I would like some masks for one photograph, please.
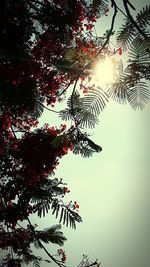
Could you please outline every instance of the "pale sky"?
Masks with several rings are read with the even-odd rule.
[[[82,254],[88,254],[92,260],[99,259],[102,263],[102,267],[150,267],[150,217],[149,213],[150,207],[150,156],[149,158],[150,144],[149,139],[150,133],[149,120],[150,108],[150,104],[142,111],[133,111],[130,106],[120,105],[114,102],[110,101],[100,117],[100,124],[91,132],[93,133],[92,140],[103,147],[103,151],[98,154],[94,154],[92,158],[86,159],[71,153],[61,160],[56,173],[56,177],[62,177],[71,191],[67,198],[70,200],[76,200],[80,206],[80,214],[83,219],[83,223],[78,225],[76,231],[63,226],[63,231],[68,239],[64,247],[68,258],[67,267],[76,267],[82,258]],[[50,213],[43,219],[36,221],[41,228],[47,227],[59,222],[54,220]],[[47,112],[43,115],[41,123],[49,121],[50,125],[59,125],[63,122],[56,120],[57,116]],[[131,1],[141,6],[145,3],[149,4],[149,1]],[[50,244],[47,248],[51,251],[55,251],[58,247]],[[39,249],[38,254],[44,255]],[[51,267],[57,266],[52,262]],[[42,266],[46,267],[50,265],[43,264]],[[120,19],[116,25],[120,25]]]
[[[149,155],[150,145],[149,139],[150,133],[150,128],[148,124],[148,117],[150,113],[150,104],[142,111],[133,111],[129,106],[120,106],[118,103],[110,102],[100,118],[100,123],[96,129],[92,139],[103,147],[103,151],[99,154],[94,154],[93,158],[85,159],[78,156],[70,154],[63,158],[57,171],[55,176],[64,178],[64,181],[68,183],[68,186],[71,191],[67,199],[77,200],[80,205],[80,214],[83,219],[83,223],[78,225],[76,230],[74,230],[63,227],[63,231],[68,239],[64,247],[68,257],[68,267],[75,267],[84,253],[89,255],[92,259],[99,258],[102,262],[103,267],[150,267],[150,232],[149,228],[150,222],[150,214],[149,216],[150,202],[149,198],[150,192],[150,159]],[[45,219],[41,219],[38,223],[40,227],[48,227],[54,222],[50,214]],[[49,248],[54,247],[50,245]],[[52,267],[56,265],[52,264]]]

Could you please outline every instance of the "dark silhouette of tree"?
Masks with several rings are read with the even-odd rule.
[[[43,244],[50,242],[62,246],[67,239],[61,231],[61,224],[75,229],[77,223],[83,222],[78,212],[79,205],[75,200],[65,204],[63,200],[69,190],[66,185],[61,179],[54,177],[59,160],[71,150],[75,154],[79,154],[84,157],[89,157],[95,152],[101,152],[102,148],[91,140],[84,128],[94,128],[98,121],[98,117],[111,97],[121,103],[129,103],[134,109],[143,108],[149,99],[150,94],[146,81],[150,79],[149,46],[150,5],[145,7],[137,14],[135,20],[129,10],[135,7],[128,1],[123,1],[125,12],[126,21],[117,34],[117,41],[118,45],[115,50],[111,48],[110,38],[114,33],[114,24],[118,11],[123,12],[117,5],[114,0],[109,1],[61,0],[0,0],[0,164],[1,168],[0,175],[0,248],[5,250],[9,248],[7,255],[1,262],[0,266],[15,267],[32,262],[34,266],[39,266],[42,261],[55,263],[59,266],[65,266],[66,256],[63,249],[59,248],[56,255],[52,255]],[[129,59],[124,70],[122,61],[120,61],[114,82],[110,84],[104,89],[91,84],[91,79],[96,62],[100,59],[117,54],[121,55],[124,50],[128,50]],[[46,124],[41,128],[37,128],[39,119],[45,109],[54,112],[64,121],[71,120],[73,125],[67,130],[66,124],[62,124],[59,128]],[[30,215],[35,214],[40,217],[46,216],[49,211],[59,220],[58,224],[42,230],[37,230],[37,225],[30,222]],[[107,16],[109,11],[110,4],[113,12],[110,28],[102,37],[93,34],[94,24],[102,15]],[[69,90],[72,90],[67,102],[67,107],[60,111],[55,111],[54,106],[57,101],[63,101]],[[34,255],[31,249],[31,244],[44,250],[49,258],[48,260]],[[85,254],[78,267],[99,266],[98,260],[91,262]]]

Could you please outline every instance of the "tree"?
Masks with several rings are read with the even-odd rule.
[[[101,152],[102,148],[91,140],[89,134],[83,129],[88,128],[94,128],[98,121],[98,116],[105,107],[111,97],[121,103],[129,103],[134,109],[138,108],[142,109],[149,99],[149,92],[146,81],[150,79],[149,58],[149,36],[148,27],[150,20],[150,6],[144,7],[137,15],[135,19],[131,16],[129,8],[134,9],[133,5],[128,1],[123,1],[126,19],[125,23],[118,32],[117,37],[118,46],[115,50],[111,48],[110,38],[114,33],[114,24],[118,11],[122,12],[114,0],[110,1],[59,0],[6,0],[0,2],[0,37],[1,41],[0,48],[0,137],[1,144],[0,151],[1,176],[0,185],[0,209],[1,215],[0,248],[10,250],[0,266],[21,266],[21,264],[33,262],[34,266],[40,266],[41,261],[49,261],[33,255],[30,245],[44,249],[50,260],[60,266],[64,266],[66,259],[65,251],[61,247],[55,255],[51,255],[43,243],[54,243],[62,246],[66,239],[61,230],[61,223],[75,229],[77,223],[83,221],[78,212],[79,206],[76,201],[65,204],[63,200],[69,189],[61,179],[54,177],[59,160],[71,150],[75,154],[79,154],[85,157],[89,157],[95,152]],[[116,67],[115,80],[104,88],[97,88],[92,82],[93,69],[99,59],[104,60],[107,56],[111,57],[117,54],[121,55],[123,51],[128,49],[129,58],[128,63],[124,70],[122,60]],[[66,124],[62,124],[59,129],[46,123],[42,128],[38,128],[38,120],[45,109],[57,113],[64,121],[72,120],[71,128],[67,129]],[[40,218],[50,211],[59,220],[59,224],[42,230],[37,230],[30,220],[30,214],[37,214]],[[94,25],[101,15],[108,16],[110,3],[113,14],[110,29],[101,37],[94,35]],[[69,90],[72,90],[68,99],[66,108],[58,112],[54,108],[55,102],[63,101]],[[99,266],[98,261],[90,262],[86,255],[78,266]]]

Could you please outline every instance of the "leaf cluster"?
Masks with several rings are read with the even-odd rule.
[[[59,115],[61,119],[66,121],[69,120],[74,120],[77,125],[77,127],[71,134],[71,140],[73,144],[74,148],[73,154],[79,154],[84,157],[88,157],[92,156],[94,152],[98,152],[102,151],[102,148],[94,143],[88,136],[88,134],[84,133],[83,134],[81,130],[83,127],[88,128],[94,128],[96,124],[98,124],[99,120],[98,117],[105,107],[108,100],[108,96],[106,92],[101,88],[97,88],[99,89],[93,89],[95,90],[89,89],[89,93],[83,96],[84,97],[80,96],[79,92],[75,91],[73,95],[70,96],[67,102],[67,106],[69,106],[64,110],[60,111]]]
[[[98,117],[101,112],[105,107],[108,100],[108,96],[102,88],[95,89],[93,90],[89,88],[89,92],[84,97],[80,97],[80,96],[79,92],[75,92],[74,94],[70,96],[67,102],[67,106],[69,106],[64,110],[60,111],[59,115],[61,119],[66,121],[69,120],[75,120],[82,127],[94,128],[97,123],[99,122]]]
[[[50,242],[56,244],[60,246],[64,245],[64,243],[67,239],[66,238],[63,234],[64,233],[60,231],[61,227],[61,225],[59,224],[55,225],[52,226],[52,227],[44,229],[40,231],[41,230],[37,230],[35,231],[36,237],[35,241],[34,239],[34,244],[37,249],[38,247],[39,249],[40,245],[37,241],[37,239],[45,243],[49,243]]]
[[[117,41],[118,47],[122,47],[125,51],[128,49],[130,49],[130,45],[137,35],[140,35],[140,37],[142,37],[131,21],[127,18],[126,20],[125,18],[125,23],[122,25],[118,31],[117,36]],[[137,13],[135,21],[137,25],[141,28],[145,34],[148,34],[147,27],[149,27],[150,23],[150,5],[146,5],[139,13]]]
[[[79,223],[83,221],[78,213],[79,212],[74,211],[73,208],[68,205],[65,205],[62,200],[62,198],[64,195],[64,188],[61,182],[62,181],[58,181],[56,178],[52,180],[51,179],[43,181],[41,183],[34,192],[32,196],[32,202],[35,203],[33,207],[35,213],[41,218],[42,216],[45,217],[46,213],[47,213],[51,210],[52,214],[57,218],[59,217],[59,223],[61,223],[64,225],[69,226],[72,228],[76,229],[76,223]]]

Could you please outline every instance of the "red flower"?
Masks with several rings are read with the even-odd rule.
[[[80,85],[80,89],[84,88],[83,87],[83,83],[81,81]]]
[[[84,24],[85,27],[86,25],[86,29],[87,31],[92,29],[94,26],[93,24]]]
[[[70,151],[73,151],[74,149],[73,145],[71,148],[70,146]]]
[[[85,16],[83,15],[80,16],[80,21],[84,21],[85,20]]]
[[[88,47],[84,47],[82,50],[83,53],[85,53],[89,52],[89,48]]]
[[[63,130],[67,129],[66,128],[66,124],[63,124],[62,127]]]
[[[83,91],[83,93],[88,93],[89,90],[88,87],[85,87]]]
[[[79,205],[75,200],[74,204],[73,208],[74,206],[74,209],[79,209]]]
[[[88,20],[92,22],[96,22],[98,20],[94,17],[92,17]]]
[[[117,49],[119,55],[121,56],[123,52],[121,47],[119,49],[118,47],[118,51]]]
[[[69,193],[71,191],[66,187],[64,187],[64,193]]]
[[[63,150],[66,155],[68,152],[68,148],[67,147],[63,147]]]
[[[67,261],[66,260],[66,255],[63,255],[62,259],[60,260],[63,262]]]

